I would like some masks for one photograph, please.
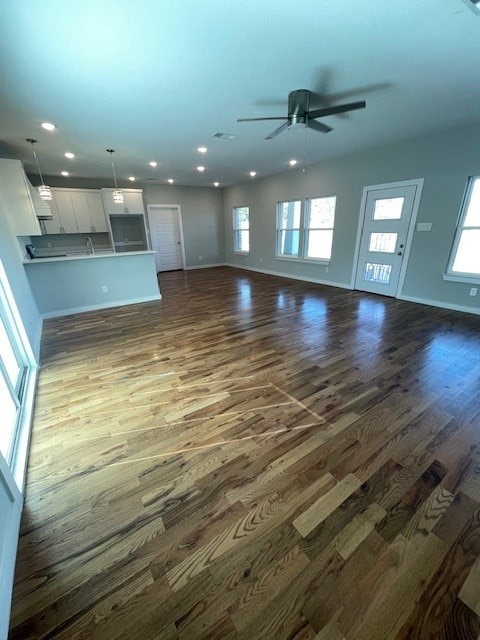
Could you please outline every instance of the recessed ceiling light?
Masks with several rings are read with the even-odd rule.
[[[42,128],[43,128],[48,131],[52,131],[56,129],[56,126],[53,124],[48,122],[45,122],[41,123]]]
[[[152,167],[157,167],[157,163],[156,161],[152,161],[148,163],[150,164],[149,165]]]
[[[198,147],[197,150],[199,153],[205,154],[206,153],[208,149],[206,147],[202,146],[203,147]]]
[[[129,182],[130,181],[134,182],[135,181],[135,177],[133,176],[129,176],[128,180],[129,178]]]
[[[214,182],[214,186],[217,187],[219,187],[220,182],[219,184],[219,182]]]
[[[172,184],[174,183],[174,179],[173,178],[169,178],[168,181],[171,185]]]
[[[254,171],[250,171],[249,175],[252,177],[255,177],[256,176],[256,172]]]
[[[294,159],[291,159],[289,162],[289,163],[291,166],[295,166],[296,165],[298,161]]]
[[[66,177],[69,176],[69,172],[65,171],[63,171],[62,170],[61,175]]]
[[[69,159],[72,159],[76,156],[71,152],[66,152],[65,151],[64,156]]]
[[[197,171],[202,172],[206,169],[205,168],[204,166],[198,166],[197,169]]]

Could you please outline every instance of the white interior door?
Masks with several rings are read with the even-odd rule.
[[[363,226],[360,241],[355,281],[355,289],[395,297],[397,293],[403,264],[410,239],[409,232],[412,220],[412,214],[418,205],[420,184],[409,184],[404,186],[384,185],[380,188],[368,188],[364,202]]]
[[[184,269],[184,258],[182,238],[181,220],[179,206],[165,205],[148,205],[148,211],[152,249],[156,251],[155,258],[157,271],[167,271]]]

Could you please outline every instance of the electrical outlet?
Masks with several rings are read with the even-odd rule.
[[[476,287],[472,287],[470,290],[470,294],[468,295],[472,296],[476,296],[477,294],[478,289]]]
[[[203,256],[198,256],[198,258],[200,261],[203,260]]]
[[[107,293],[108,291],[108,286],[104,285],[103,284],[102,289],[103,293]]]
[[[260,260],[260,263],[263,263],[263,258],[260,258],[259,262]]]

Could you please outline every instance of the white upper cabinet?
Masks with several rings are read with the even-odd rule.
[[[107,232],[107,223],[100,192],[91,190],[69,189],[52,189],[52,209],[53,221],[45,221],[45,227],[47,234],[70,233],[84,233]]]
[[[102,201],[101,193],[99,192],[90,191],[86,193],[88,206],[89,208],[91,224],[91,232],[107,232],[107,223]]]
[[[139,189],[122,189],[124,197],[124,204],[118,204],[113,201],[113,189],[102,188],[102,197],[105,211],[108,215],[129,214],[144,215],[145,213],[143,199],[143,191]]]
[[[4,193],[8,208],[9,216],[12,227],[17,236],[30,236],[41,235],[41,231],[32,197],[30,190],[31,186],[27,178],[21,163],[19,160],[0,159],[0,187]]]

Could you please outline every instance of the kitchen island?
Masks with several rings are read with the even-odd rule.
[[[84,252],[74,252],[56,257],[28,259],[24,259],[23,264],[42,318],[47,318],[161,299],[154,260],[154,250],[117,253],[112,251]]]

